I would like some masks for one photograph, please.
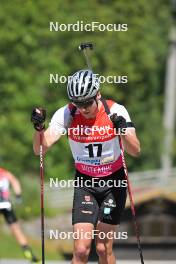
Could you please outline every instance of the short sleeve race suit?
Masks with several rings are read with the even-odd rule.
[[[121,168],[122,164],[121,149],[119,137],[114,131],[113,125],[106,112],[102,103],[96,118],[92,119],[87,119],[79,112],[78,108],[74,114],[74,118],[72,118],[71,113],[73,106],[72,104],[69,104],[56,111],[51,120],[50,125],[51,133],[60,134],[64,134],[68,133],[68,138],[75,164],[76,169],[81,173],[85,174],[92,177],[104,177],[112,174]],[[111,113],[117,113],[118,116],[123,116],[127,122],[131,122],[130,117],[125,107],[110,100],[106,101]]]

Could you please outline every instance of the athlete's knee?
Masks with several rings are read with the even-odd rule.
[[[82,260],[86,260],[88,257],[89,256],[90,248],[83,245],[77,245],[74,250],[74,254],[76,258],[77,259]]]
[[[97,243],[96,247],[96,251],[99,257],[105,257],[107,253],[107,251],[105,245],[102,243]]]
[[[97,243],[96,247],[96,251],[99,257],[108,257],[112,255],[113,254],[112,247],[109,245],[107,245],[103,243]]]

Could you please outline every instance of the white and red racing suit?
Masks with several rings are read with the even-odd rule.
[[[102,177],[110,175],[121,168],[122,166],[121,148],[119,139],[118,135],[114,133],[113,125],[106,112],[102,103],[102,105],[97,114],[95,119],[87,119],[80,113],[78,108],[76,111],[72,119],[71,113],[73,106],[71,103],[61,108],[56,111],[51,120],[50,125],[51,133],[65,134],[65,132],[67,129],[70,146],[75,163],[75,166],[78,171],[84,174],[94,177]],[[130,117],[125,107],[121,105],[110,100],[105,100],[109,108],[111,113],[117,113],[118,116],[123,116],[126,120],[126,122],[131,122]]]

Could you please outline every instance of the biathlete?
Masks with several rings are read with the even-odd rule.
[[[121,216],[125,206],[127,191],[127,187],[125,184],[118,186],[116,181],[121,181],[124,183],[125,178],[122,157],[122,149],[132,156],[137,157],[140,153],[140,144],[136,134],[135,128],[125,107],[111,100],[104,100],[101,96],[99,89],[99,81],[95,74],[90,70],[80,70],[73,75],[70,79],[67,86],[68,96],[71,102],[56,111],[51,120],[49,127],[46,130],[44,124],[46,115],[46,111],[42,108],[36,108],[32,110],[31,120],[36,130],[33,141],[34,154],[39,155],[40,141],[39,133],[43,131],[43,147],[44,153],[67,132],[70,145],[75,164],[75,179],[82,179],[83,185],[74,188],[74,192],[72,216],[73,231],[82,235],[74,240],[74,248],[72,262],[74,264],[87,264],[93,236],[87,234],[95,234],[93,231],[96,230],[96,234],[95,239],[96,243],[96,248],[100,264],[115,264],[116,260],[112,250],[113,246],[114,237],[107,234],[114,234],[120,222]],[[102,238],[99,234],[106,235]],[[121,131],[120,136],[117,132]],[[101,181],[101,185],[97,184]],[[90,179],[92,183],[90,186]]]
[[[25,257],[32,263],[41,263],[41,262],[33,253],[30,246],[29,247],[27,239],[22,230],[17,220],[16,214],[15,213],[12,207],[12,204],[10,198],[9,186],[11,185],[13,189],[16,196],[16,200],[17,204],[22,202],[21,194],[22,192],[20,183],[17,179],[12,173],[5,169],[1,167],[0,168],[0,212],[4,217],[9,227],[11,232],[21,247],[23,251]]]

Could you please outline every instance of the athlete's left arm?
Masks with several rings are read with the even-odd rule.
[[[135,128],[127,128],[126,131],[126,135],[121,135],[121,137],[123,145],[125,151],[132,156],[137,157],[139,156],[140,152],[140,143],[138,138],[137,137],[135,130]]]
[[[116,122],[118,122],[117,125],[117,129],[118,127],[120,128],[127,127],[126,130],[125,135],[122,135],[121,133],[121,137],[123,145],[125,151],[132,156],[136,157],[139,156],[140,152],[140,143],[138,138],[137,137],[135,128],[133,124],[126,108],[120,104],[114,103],[112,107],[111,108],[111,113],[116,115],[118,116],[115,116]],[[129,128],[129,124],[131,124],[130,126]]]

